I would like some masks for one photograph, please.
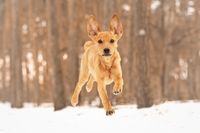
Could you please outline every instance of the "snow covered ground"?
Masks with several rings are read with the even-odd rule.
[[[200,102],[194,102],[190,101],[185,103],[173,102],[169,102],[159,105],[154,106],[150,108],[144,109],[137,109],[135,105],[117,106],[115,114],[112,116],[105,116],[105,112],[102,108],[88,107],[68,107],[60,111],[54,112],[52,107],[41,107],[37,108],[30,106],[26,107],[22,109],[11,109],[8,104],[0,103],[0,133],[105,133],[109,132],[120,133],[200,133]]]

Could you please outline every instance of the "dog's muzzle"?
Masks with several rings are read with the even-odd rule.
[[[104,48],[103,52],[104,52],[103,56],[111,56],[110,51],[110,49],[108,48]]]
[[[101,56],[111,56],[111,54],[104,54]]]

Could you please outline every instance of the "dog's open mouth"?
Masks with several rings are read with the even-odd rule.
[[[101,56],[111,56],[111,54],[104,54]]]

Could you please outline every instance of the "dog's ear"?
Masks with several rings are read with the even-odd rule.
[[[94,16],[90,16],[88,19],[87,25],[87,29],[88,35],[91,39],[99,34],[97,33],[100,32],[100,28],[98,22],[97,22],[95,17]]]
[[[114,33],[116,36],[117,34],[118,39],[119,38],[121,37],[123,33],[123,29],[122,24],[120,21],[118,16],[117,15],[113,15],[113,16],[110,22],[110,31]]]

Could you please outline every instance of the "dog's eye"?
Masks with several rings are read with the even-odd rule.
[[[111,38],[110,43],[114,43],[115,41],[116,40],[112,39]]]
[[[98,41],[99,44],[102,44],[103,42],[100,38]]]

